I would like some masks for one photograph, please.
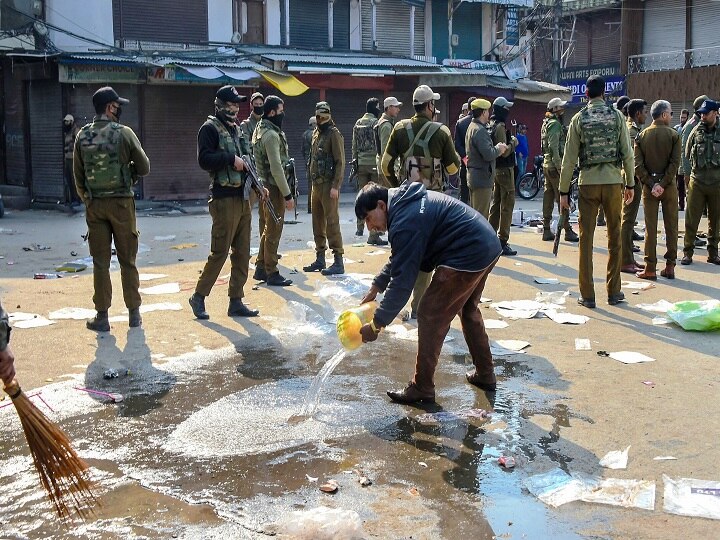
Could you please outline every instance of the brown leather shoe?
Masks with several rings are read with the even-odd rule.
[[[434,394],[427,394],[420,391],[414,383],[410,382],[404,390],[392,391],[387,391],[387,394],[393,402],[405,404],[424,403],[435,403],[435,398]]]
[[[466,378],[469,383],[485,391],[496,392],[496,382],[489,382],[482,380],[475,370],[471,370],[466,373]]]
[[[621,272],[626,273],[634,274],[636,273],[645,270],[643,269],[645,268],[640,266],[635,263],[628,265],[623,265],[620,270]]]
[[[665,269],[662,270],[660,274],[661,276],[666,278],[667,279],[675,279],[675,271],[674,273],[675,264],[671,263],[667,263]]]
[[[648,280],[656,281],[657,279],[657,275],[655,270],[653,269],[646,269],[644,270],[635,274],[637,278]]]

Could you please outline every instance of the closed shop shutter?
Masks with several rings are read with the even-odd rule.
[[[95,113],[92,101],[92,96],[97,89],[102,85],[99,83],[95,84],[80,84],[68,85],[66,90],[69,100],[69,109],[62,114],[72,114],[75,119],[76,124],[80,127],[88,123],[92,122]],[[120,122],[132,128],[139,137],[141,137],[139,117],[140,119],[138,95],[138,87],[135,85],[121,84],[113,84],[112,86],[118,93],[121,97],[131,100],[128,105],[123,106]]]
[[[3,69],[4,85],[4,112],[4,131],[5,143],[4,147],[5,155],[5,179],[8,184],[19,186],[27,186],[29,178],[27,173],[28,163],[26,157],[25,102],[23,98],[23,82],[13,76],[11,69]]]
[[[620,13],[611,10],[595,17],[591,20],[592,28],[590,47],[591,60],[592,64],[596,64],[617,63],[620,56],[621,27],[620,22]]]
[[[333,48],[335,49],[350,50],[349,40],[350,12],[350,0],[335,0],[333,7],[334,20],[333,21]]]
[[[145,86],[144,129],[144,148],[150,160],[150,173],[144,180],[144,199],[173,200],[200,199],[207,197],[210,180],[207,173],[200,168],[197,162],[197,132],[209,114],[213,114],[213,105],[216,88],[208,86],[181,86]]]
[[[289,45],[293,47],[304,47],[313,49],[328,48],[328,11],[326,2],[319,2],[311,0],[290,0],[290,41]]]
[[[459,35],[459,43],[457,47],[453,47],[453,52],[456,58],[471,59],[481,59],[482,55],[482,4],[465,2],[458,7],[453,18],[453,33]],[[433,3],[433,10],[437,17],[438,11],[442,16],[433,20],[447,21],[447,3],[441,3]],[[444,58],[447,54],[448,45],[447,40],[447,24],[438,24],[437,26],[444,29],[442,46],[440,50],[443,54],[436,55],[440,58]],[[416,48],[416,55],[424,54]]]
[[[685,0],[646,0],[645,5],[642,39],[642,53],[646,54],[676,51],[683,51],[685,47]],[[657,58],[644,58],[643,62],[646,71],[673,69],[683,69],[685,61],[683,54],[663,55]]]
[[[378,50],[406,56],[411,55],[410,38],[410,7],[402,2],[384,2],[376,5],[376,37]],[[361,19],[362,29],[362,50],[372,50],[373,46],[372,39],[372,6],[370,1],[362,3]],[[424,8],[415,8],[414,41],[415,45],[414,50],[415,55],[425,55],[424,22]]]
[[[27,86],[28,103],[33,104],[29,109],[30,131],[30,153],[32,186],[31,191],[33,199],[59,201],[64,200],[62,111],[61,88],[58,82],[51,80],[28,81]]]
[[[307,176],[302,153],[302,135],[308,127],[309,118],[314,115],[316,102],[320,101],[319,91],[315,90],[309,90],[301,95],[288,99],[285,104],[286,110],[285,120],[283,122],[283,127],[288,143],[289,155],[295,159],[296,167],[296,173],[298,180],[298,188],[301,194],[299,201],[307,201]]]
[[[720,17],[720,7],[717,3],[712,2],[692,6],[691,26],[692,30],[691,37],[692,42],[691,47],[696,48],[716,47],[720,45],[720,34],[717,29],[718,20]],[[699,51],[693,54],[693,66],[717,65],[718,51]]]
[[[326,98],[331,107],[333,120],[343,136],[344,140],[346,163],[345,174],[342,189],[343,192],[350,192],[355,189],[346,181],[349,175],[349,168],[347,165],[352,158],[352,132],[355,122],[365,113],[367,99],[373,96],[372,92],[365,90],[328,90],[326,93]]]
[[[145,0],[113,0],[113,10],[114,32],[116,40],[131,39],[160,42],[169,42],[202,43],[208,41],[208,0],[154,0],[150,4]]]

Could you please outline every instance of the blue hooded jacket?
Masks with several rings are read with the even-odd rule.
[[[372,284],[386,293],[373,319],[380,325],[385,327],[394,319],[407,302],[411,294],[419,271],[430,272],[440,265],[459,271],[478,272],[485,269],[498,258],[501,252],[501,245],[494,230],[483,216],[467,205],[447,195],[427,190],[422,183],[404,183],[398,188],[388,189],[388,236],[391,248],[391,255],[389,261],[375,278]]]

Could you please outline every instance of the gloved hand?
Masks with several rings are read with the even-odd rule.
[[[380,332],[375,332],[369,323],[363,325],[360,330],[361,335],[363,343],[371,342],[376,340]]]

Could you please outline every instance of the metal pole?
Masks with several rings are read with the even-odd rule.
[[[415,54],[415,47],[414,43],[415,37],[415,31],[414,27],[415,23],[415,6],[410,6],[410,33],[409,31],[410,38],[410,55],[412,58]]]
[[[372,2],[372,49],[375,50],[377,49],[377,13],[376,4],[374,0]]]
[[[331,50],[333,48],[334,20],[334,0],[329,0],[328,3],[328,45]]]
[[[453,23],[452,25],[453,15],[453,0],[448,0],[448,58],[451,59],[453,58],[452,35]]]
[[[562,0],[555,0],[554,11],[553,49],[552,78],[552,82],[559,85],[560,77],[561,53],[561,30],[560,26],[562,18]]]

